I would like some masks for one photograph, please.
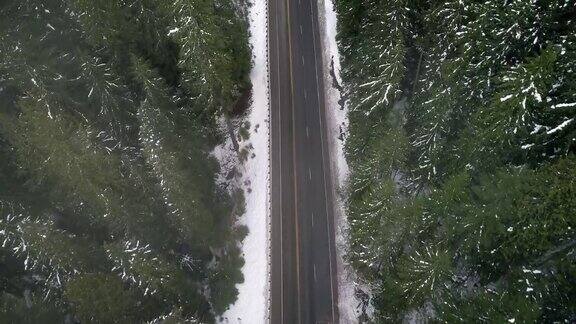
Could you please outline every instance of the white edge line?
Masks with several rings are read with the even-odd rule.
[[[283,226],[282,221],[283,217],[282,204],[282,151],[283,150],[279,149],[279,175],[280,205],[279,203],[280,209],[280,258],[280,295],[281,301],[280,305],[281,319],[284,319],[283,312],[284,301],[283,286],[283,268],[284,264],[283,253]],[[280,86],[280,59],[279,36],[278,19],[275,19],[276,31],[276,40],[277,60],[276,64],[277,72],[277,91],[278,89],[277,98],[278,108],[277,112],[278,116],[278,143],[280,149],[282,147],[281,124],[281,115],[280,111],[281,101],[280,95],[281,91]],[[272,134],[272,130],[270,130],[270,134]],[[271,299],[269,303],[272,303]]]

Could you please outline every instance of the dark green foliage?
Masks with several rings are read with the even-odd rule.
[[[60,323],[72,320],[94,323],[138,323],[152,321],[209,322],[236,299],[235,284],[243,280],[240,270],[243,261],[235,244],[243,238],[242,231],[232,226],[237,213],[227,192],[214,183],[219,164],[209,153],[223,136],[216,126],[216,118],[231,110],[243,91],[249,88],[250,52],[248,46],[244,4],[230,1],[211,2],[180,0],[173,3],[162,1],[0,0],[0,243],[0,322],[23,323]],[[209,33],[198,32],[199,24]]]
[[[350,242],[349,261],[373,287],[377,321],[436,320],[443,322],[498,322],[573,321],[576,317],[574,306],[574,269],[576,209],[576,159],[575,155],[576,109],[576,29],[573,18],[576,10],[572,1],[364,1],[337,0],[338,30],[350,124],[346,152],[351,171],[348,189],[348,215],[350,222]]]
[[[240,270],[244,263],[244,261],[240,255],[240,249],[235,246],[226,250],[221,256],[217,258],[217,266],[210,273],[208,279],[208,285],[211,292],[212,302],[214,308],[217,313],[222,313],[227,309],[229,304],[233,302],[236,298],[238,291],[233,283],[245,281]]]
[[[122,282],[118,277],[101,274],[79,276],[67,284],[64,294],[66,299],[71,303],[75,313],[80,321],[86,323],[120,323],[133,322],[136,317],[136,300],[134,292],[125,289]]]
[[[209,159],[206,152],[199,149],[202,139],[202,134],[195,130],[199,128],[190,121],[188,134],[179,134],[175,121],[183,117],[178,114],[175,104],[168,95],[166,87],[161,79],[148,69],[144,63],[135,62],[136,78],[142,83],[145,95],[137,114],[140,125],[139,137],[145,159],[160,182],[163,199],[170,216],[173,227],[178,229],[182,240],[192,245],[199,244],[211,244],[214,237],[214,223],[219,215],[213,215],[209,207],[212,202],[209,195],[214,193],[206,190],[214,187],[212,179],[207,176],[215,174],[215,162]],[[181,142],[182,135],[191,140],[185,142]],[[195,156],[194,160],[189,158]]]
[[[502,292],[488,289],[480,289],[475,295],[464,299],[453,300],[449,300],[438,305],[439,317],[443,322],[456,323],[484,322],[489,323],[502,323],[512,321],[522,323],[532,323],[537,322],[540,316],[541,312],[539,305],[533,301],[526,298],[522,292],[510,292],[506,291]]]
[[[7,293],[3,293],[0,297],[0,318],[3,323],[20,323],[25,324],[48,323],[61,323],[65,321],[64,309],[57,307],[51,302],[47,302],[42,299],[42,295],[31,294],[27,290],[27,297],[23,298]]]

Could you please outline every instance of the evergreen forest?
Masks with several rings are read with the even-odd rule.
[[[346,187],[350,247],[346,258],[370,288],[375,323],[407,321],[458,323],[574,323],[576,317],[576,2],[569,0],[335,0],[338,17],[338,43],[342,58],[343,94],[349,109],[349,130],[345,150],[351,174]]]
[[[246,234],[246,229],[234,225],[243,201],[214,182],[220,166],[210,152],[228,136],[218,126],[218,119],[234,114],[237,101],[252,88],[247,74],[251,67],[245,3],[241,1],[157,0],[0,0],[0,243],[0,323],[179,323],[213,322],[237,298],[236,284],[243,281],[238,243]]]

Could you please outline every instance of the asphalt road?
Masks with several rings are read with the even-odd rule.
[[[269,42],[271,130],[271,153],[272,175],[271,185],[272,203],[271,302],[270,323],[337,323],[337,289],[334,236],[332,184],[330,174],[324,98],[321,47],[318,20],[317,0],[269,0],[268,24]]]

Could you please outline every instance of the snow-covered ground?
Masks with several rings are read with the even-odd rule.
[[[360,283],[352,268],[345,262],[344,257],[348,245],[347,240],[347,234],[348,224],[345,211],[344,190],[349,172],[347,163],[344,154],[344,142],[347,132],[348,121],[347,116],[347,108],[341,96],[340,57],[336,41],[336,30],[337,18],[332,0],[318,0],[320,33],[322,38],[324,72],[325,98],[331,158],[331,167],[334,185],[335,209],[335,223],[337,254],[338,289],[339,315],[341,323],[357,323],[363,307],[370,316],[370,305],[364,305],[358,297],[358,292],[369,293],[369,289]]]
[[[250,234],[242,241],[241,247],[245,263],[242,269],[245,281],[237,286],[239,292],[238,299],[220,319],[220,323],[237,323],[256,324],[265,322],[268,314],[269,279],[269,168],[269,109],[267,41],[267,0],[252,0],[249,8],[250,42],[253,52],[253,66],[250,76],[253,85],[251,107],[244,121],[250,123],[250,138],[239,143],[241,148],[249,148],[248,160],[242,164],[239,164],[230,140],[215,150],[215,154],[223,167],[223,174],[234,165],[242,175],[236,184],[244,189],[246,201],[246,213],[238,222],[247,226]]]

